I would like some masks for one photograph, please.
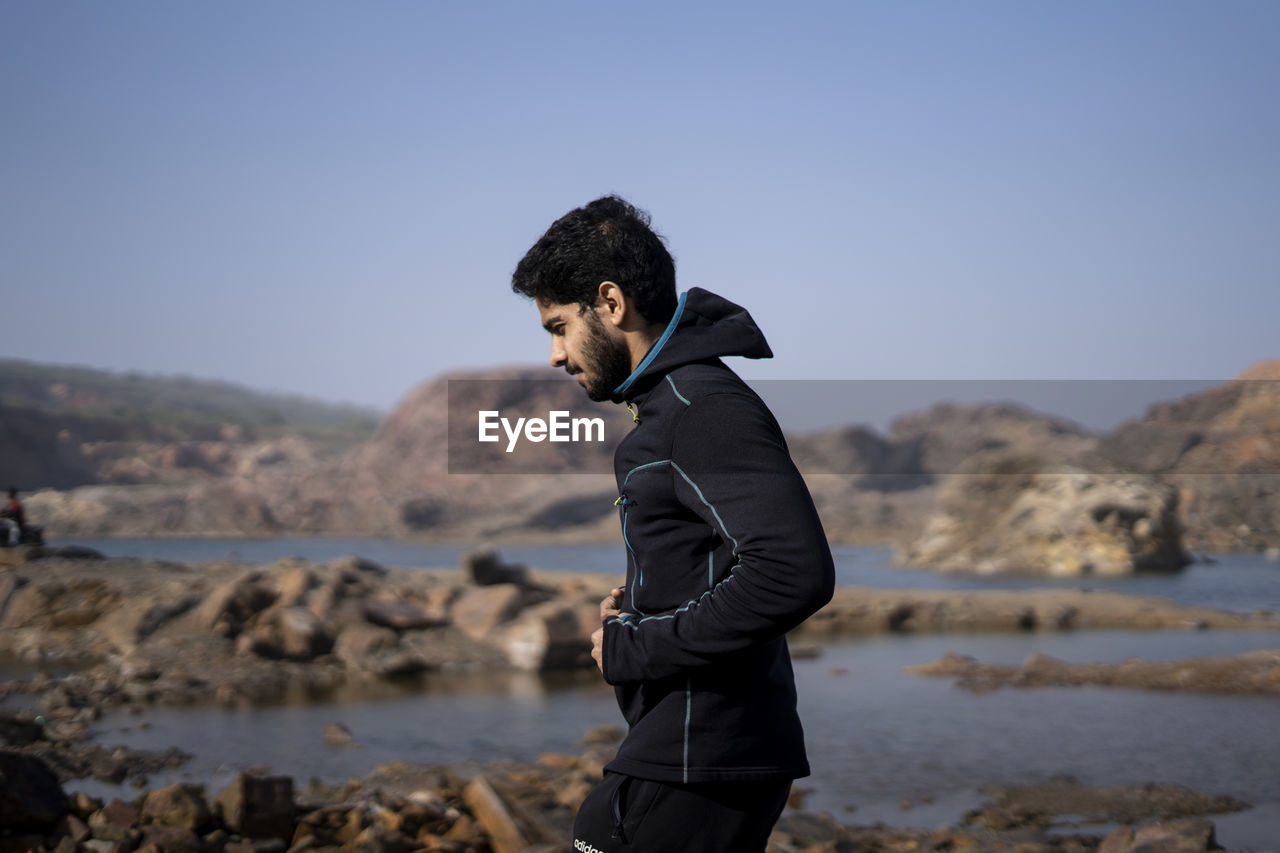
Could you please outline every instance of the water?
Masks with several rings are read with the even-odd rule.
[[[1149,574],[1117,578],[1050,579],[1030,577],[980,577],[894,567],[889,548],[837,546],[833,550],[838,584],[890,588],[977,590],[987,589],[1088,588],[1167,598],[1186,604],[1249,613],[1261,608],[1280,613],[1280,564],[1257,554],[1213,554],[1214,564],[1197,563],[1176,574]],[[342,555],[356,554],[386,565],[409,568],[457,567],[460,554],[474,546],[469,544],[433,544],[384,539],[349,537],[281,537],[260,539],[94,538],[63,540],[53,544],[81,544],[110,555],[193,562],[228,559],[257,564],[295,556],[322,563]],[[503,544],[500,549],[504,559],[538,568],[580,572],[623,572],[623,549],[619,544],[539,545]]]
[[[813,775],[799,784],[812,790],[807,806],[856,822],[935,827],[954,823],[980,800],[978,785],[1034,782],[1065,772],[1090,785],[1171,781],[1206,792],[1231,794],[1280,815],[1280,739],[1273,737],[1280,706],[1277,698],[1158,693],[1106,688],[1011,689],[976,695],[955,688],[949,680],[907,675],[902,668],[954,651],[992,661],[1017,662],[1035,651],[1072,661],[1120,660],[1131,654],[1157,660],[1276,647],[1275,632],[1090,632],[1074,634],[876,637],[832,643],[815,659],[796,660],[795,668]],[[386,687],[350,692],[329,704],[245,708],[157,709],[146,713],[147,729],[128,714],[112,714],[99,721],[100,742],[155,749],[177,744],[196,756],[189,766],[151,780],[153,785],[182,780],[204,782],[217,789],[240,770],[262,764],[303,781],[315,776],[332,782],[366,774],[383,762],[399,760],[432,764],[469,760],[534,760],[541,751],[578,753],[583,732],[591,726],[620,722],[612,691],[591,672],[548,679],[529,674],[432,676],[423,691],[410,694]],[[1239,819],[1228,819],[1220,842],[1259,849],[1266,838],[1249,832],[1280,834],[1280,822],[1254,829]],[[358,749],[326,747],[323,727],[338,721],[347,727],[360,745]],[[898,803],[933,801],[904,812]],[[84,782],[83,789],[101,793],[105,787]]]
[[[1233,795],[1257,806],[1243,815],[1214,818],[1220,843],[1228,847],[1273,850],[1280,831],[1280,738],[1274,737],[1280,698],[1162,693],[1102,688],[1007,689],[974,696],[946,680],[907,675],[902,668],[954,651],[986,661],[1016,663],[1037,652],[1072,661],[1117,661],[1132,656],[1153,660],[1237,653],[1280,646],[1280,634],[1274,631],[1108,632],[872,637],[831,642],[819,658],[794,662],[813,775],[799,784],[812,790],[807,806],[853,822],[934,827],[953,823],[982,799],[978,786],[1040,781],[1065,772],[1090,785],[1173,781],[1204,792]],[[612,691],[591,672],[551,678],[527,674],[433,675],[422,690],[407,692],[384,686],[347,691],[326,704],[291,704],[243,709],[153,709],[141,718],[112,714],[99,721],[100,742],[152,749],[177,745],[196,756],[187,767],[152,779],[152,786],[185,779],[219,788],[241,769],[264,765],[304,782],[311,777],[340,782],[393,760],[438,764],[467,760],[534,760],[541,751],[577,753],[582,732],[595,725],[620,722]],[[993,589],[1088,586],[1237,611],[1280,610],[1280,565],[1254,555],[1218,555],[1216,564],[1196,564],[1179,574],[1088,581],[967,577],[894,567],[886,548],[836,547],[838,583],[894,588]],[[294,555],[321,562],[351,552],[395,567],[453,567],[465,546],[332,537],[255,540],[77,540],[110,554],[194,562],[232,557],[256,564]],[[607,571],[621,564],[620,545],[524,546],[503,545],[503,557],[534,566],[572,571]],[[348,726],[361,747],[337,750],[323,744],[323,727],[336,721]],[[70,788],[108,794],[110,787],[85,781]],[[903,800],[918,804],[907,812],[898,807]]]

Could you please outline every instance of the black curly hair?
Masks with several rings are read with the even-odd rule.
[[[595,200],[560,217],[530,249],[518,264],[512,276],[512,291],[541,301],[579,305],[582,311],[595,305],[599,283],[613,281],[635,304],[639,313],[650,323],[668,322],[676,308],[675,265],[662,237],[650,228],[650,215],[613,194]]]

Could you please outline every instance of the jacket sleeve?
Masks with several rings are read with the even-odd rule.
[[[829,601],[834,589],[834,570],[830,550],[809,491],[791,459],[776,421],[760,401],[744,394],[719,393],[696,399],[683,413],[676,429],[670,469],[677,499],[732,545],[735,561],[728,574],[706,593],[671,612],[644,617],[611,617],[604,623],[603,674],[610,684],[656,680],[714,663],[718,659],[785,634]]]

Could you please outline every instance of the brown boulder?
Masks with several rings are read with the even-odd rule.
[[[142,804],[142,820],[146,822],[193,831],[197,831],[208,824],[212,816],[209,806],[205,799],[203,786],[179,783],[150,792]]]
[[[215,631],[225,636],[236,636],[252,617],[274,604],[279,594],[266,583],[263,572],[254,570],[228,582],[210,593],[196,611],[196,621],[201,628]]]
[[[254,838],[277,838],[287,841],[293,839],[296,808],[293,799],[292,779],[283,776],[259,777],[241,773],[216,797],[216,808],[222,820],[229,830],[243,836]]]
[[[374,624],[399,631],[424,629],[440,624],[439,620],[433,618],[422,608],[412,602],[396,598],[383,598],[366,603],[365,612],[366,619]]]
[[[469,588],[455,601],[451,609],[451,617],[454,625],[472,639],[480,640],[486,637],[498,626],[514,617],[527,603],[525,591],[514,583]]]
[[[591,645],[589,634],[583,634],[579,608],[571,603],[553,601],[525,610],[514,623],[504,630],[499,643],[514,668],[530,671],[581,667],[590,661]]]

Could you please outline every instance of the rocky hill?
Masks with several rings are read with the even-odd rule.
[[[28,508],[57,535],[185,533],[235,535],[302,533],[429,536],[439,538],[616,539],[611,459],[614,446],[632,427],[623,407],[590,404],[573,381],[545,368],[511,368],[444,375],[414,388],[368,439],[338,453],[320,451],[313,440],[278,432],[272,437],[134,443],[132,457],[113,456],[121,442],[85,442],[33,419],[26,435],[49,470],[65,466],[65,485],[88,468],[99,486],[33,495]],[[1280,545],[1275,491],[1280,464],[1280,384],[1268,378],[1280,370],[1270,362],[1210,391],[1151,407],[1147,414],[1103,435],[1015,404],[962,405],[944,402],[894,420],[888,435],[857,425],[787,437],[833,542],[898,543],[906,552],[938,554],[938,560],[982,561],[977,534],[938,538],[939,530],[991,524],[1020,500],[1053,518],[1053,495],[1083,507],[1080,497],[1060,494],[1043,475],[1077,472],[1106,485],[1115,476],[1147,478],[1148,523],[1198,551]],[[543,417],[556,410],[602,419],[604,442],[511,441],[499,428],[492,443],[477,442],[478,411],[497,411],[508,417]],[[1139,563],[1154,554],[1179,555],[1180,546],[1152,543],[1130,549]],[[982,477],[984,464],[1017,468],[1019,478]],[[1133,523],[1132,513],[1101,513],[1089,524]],[[1056,535],[1037,521],[1038,536]]]
[[[0,360],[0,481],[26,489],[63,488],[89,484],[197,486],[286,458],[301,460],[334,455],[368,439],[377,425],[377,415],[370,411],[291,396],[259,392],[226,383],[174,377],[119,374],[86,368],[42,365],[16,360]]]

